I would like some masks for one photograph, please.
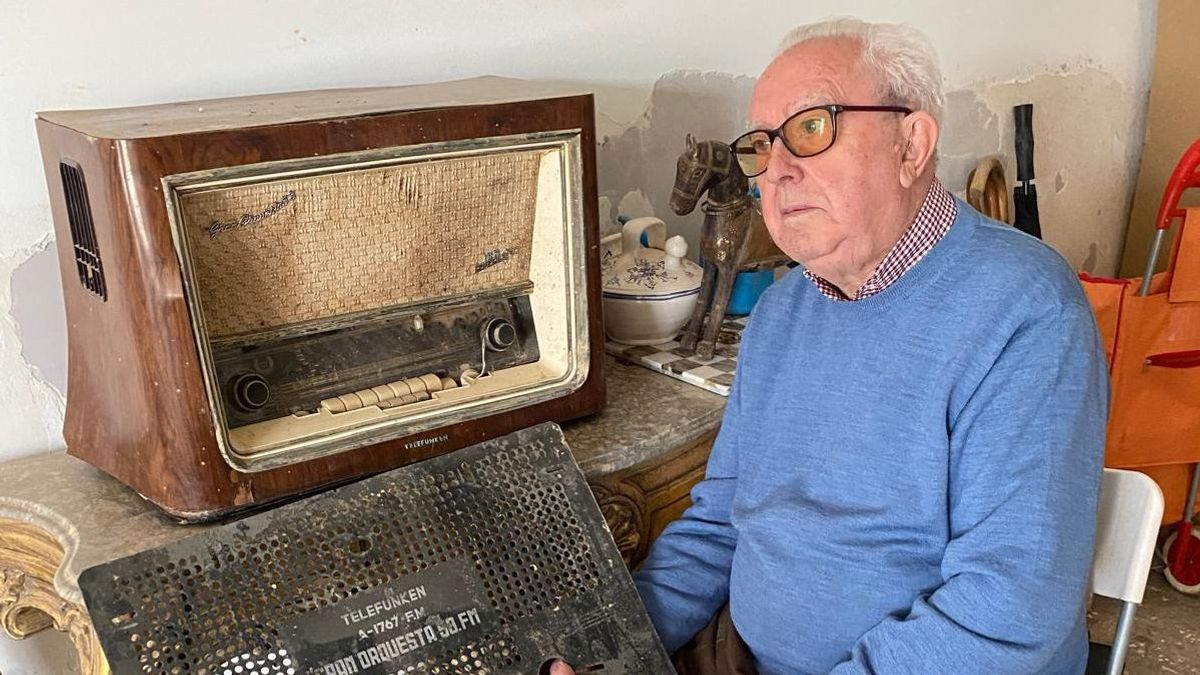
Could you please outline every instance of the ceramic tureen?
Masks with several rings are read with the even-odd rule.
[[[676,235],[667,240],[664,221],[656,218],[644,217],[631,220],[624,225],[621,234],[606,238],[606,242],[620,236],[621,251],[605,250],[602,260],[602,292],[606,333],[614,341],[635,345],[654,345],[673,340],[690,318],[698,296],[703,274],[702,267],[686,258],[687,245],[683,237]],[[643,246],[641,242],[644,232],[650,246]]]

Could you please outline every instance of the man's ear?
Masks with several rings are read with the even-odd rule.
[[[939,134],[938,124],[930,114],[924,111],[916,111],[905,117],[902,123],[902,136],[906,139],[900,155],[900,169],[899,178],[902,187],[909,188],[928,170],[932,168],[934,154]]]

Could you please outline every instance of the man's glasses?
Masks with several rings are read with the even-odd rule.
[[[804,109],[792,115],[775,130],[754,130],[742,135],[730,144],[732,150],[744,175],[751,178],[765,172],[770,157],[772,144],[776,137],[782,139],[784,145],[795,157],[810,157],[828,150],[837,138],[837,118],[840,113],[861,111],[912,114],[912,109],[898,106],[864,106],[831,104]]]

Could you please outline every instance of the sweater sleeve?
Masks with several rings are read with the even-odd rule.
[[[649,615],[668,653],[674,653],[704,627],[728,600],[731,567],[737,536],[731,522],[731,506],[737,480],[737,451],[741,413],[740,375],[735,380],[726,407],[721,427],[708,460],[705,479],[696,484],[691,492],[692,504],[680,518],[668,525],[651,547],[648,556],[634,575],[634,580]]]
[[[1023,322],[956,415],[948,414],[950,437],[949,492],[949,537],[941,569],[941,585],[918,599],[906,616],[890,616],[860,637],[847,660],[831,671],[837,675],[888,673],[1043,673],[1050,660],[1079,638],[1093,547],[1108,401],[1107,374],[1092,315],[1088,307],[1070,304]]]

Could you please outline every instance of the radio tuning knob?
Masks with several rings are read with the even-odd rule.
[[[494,318],[486,322],[483,332],[485,345],[490,351],[503,351],[509,348],[516,342],[517,332],[512,323],[506,319],[500,318]]]
[[[252,412],[260,409],[268,403],[271,392],[267,380],[257,373],[248,373],[240,376],[234,381],[232,389],[234,402],[236,406],[246,412]]]

